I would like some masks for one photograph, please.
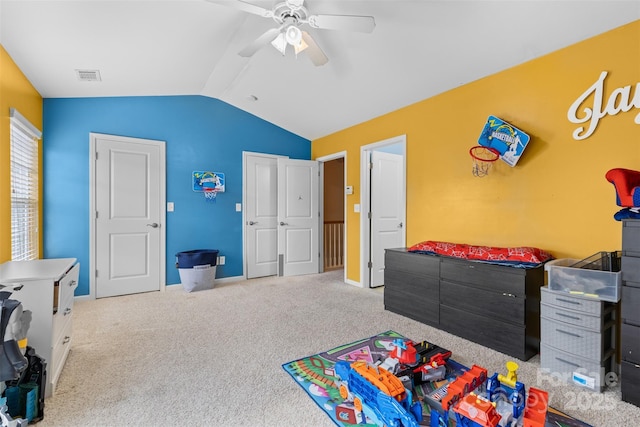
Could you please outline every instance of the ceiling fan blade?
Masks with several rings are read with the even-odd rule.
[[[275,39],[281,32],[281,28],[273,28],[268,30],[255,40],[239,52],[239,55],[243,57],[249,57],[256,53],[260,49]]]
[[[235,8],[239,10],[260,16],[267,18],[271,18],[274,16],[272,11],[242,0],[207,0],[209,2]]]
[[[370,16],[340,15],[311,15],[306,21],[311,27],[321,29],[344,30],[371,33],[375,27],[375,21],[374,17]]]
[[[309,57],[315,66],[320,66],[325,64],[328,62],[328,58],[316,43],[314,39],[305,31],[302,31],[302,37],[303,41],[307,44],[307,49],[305,49]]]

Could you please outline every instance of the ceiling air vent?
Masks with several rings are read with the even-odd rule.
[[[94,82],[101,81],[101,78],[99,70],[76,70],[76,73],[80,81]]]

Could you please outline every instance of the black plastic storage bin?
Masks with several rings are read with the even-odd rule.
[[[209,250],[195,250],[180,252],[176,254],[176,268],[178,268],[182,285],[187,292],[198,290],[209,289],[213,288],[216,272],[217,258],[220,251],[208,249]]]

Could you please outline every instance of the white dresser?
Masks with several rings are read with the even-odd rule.
[[[49,259],[29,261],[11,261],[0,265],[0,283],[6,291],[13,291],[11,298],[22,302],[23,308],[32,312],[32,320],[27,335],[29,346],[46,361],[47,382],[44,397],[49,397],[54,393],[56,385],[70,349],[72,336],[72,313],[74,297],[74,291],[78,284],[79,266],[75,258],[65,258],[63,259]]]

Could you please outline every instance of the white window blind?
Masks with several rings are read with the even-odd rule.
[[[11,225],[12,247],[12,260],[30,260],[39,258],[39,222],[38,213],[39,209],[38,172],[38,142],[42,133],[35,127],[15,109],[10,109],[11,124],[10,129],[11,146],[10,150],[11,162]]]

